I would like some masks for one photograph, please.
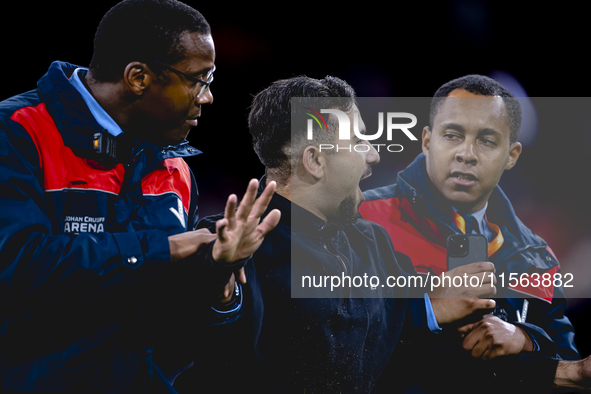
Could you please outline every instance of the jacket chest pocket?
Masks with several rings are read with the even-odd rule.
[[[108,212],[108,196],[101,192],[95,191],[65,189],[62,193],[62,204],[61,221],[63,233],[75,235],[81,233],[100,233],[105,232],[109,221]]]

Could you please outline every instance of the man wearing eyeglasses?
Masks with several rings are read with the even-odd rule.
[[[38,83],[37,89],[0,102],[0,316],[0,392],[155,393],[175,393],[174,379],[192,364],[192,342],[200,325],[227,323],[239,318],[242,294],[234,276],[244,282],[242,266],[280,219],[277,212],[260,221],[276,185],[270,184],[257,200],[258,182],[252,180],[239,207],[234,194],[228,199],[226,216],[217,223],[216,234],[203,230],[192,231],[197,223],[197,184],[184,158],[201,153],[185,141],[190,130],[197,125],[203,104],[212,103],[211,84],[215,67],[215,50],[208,23],[199,12],[175,0],[126,0],[113,7],[103,18],[96,32],[94,56],[88,69],[56,61]]]

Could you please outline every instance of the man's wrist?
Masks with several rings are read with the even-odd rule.
[[[213,301],[212,308],[217,312],[222,313],[226,311],[232,310],[236,305],[237,300],[240,298],[241,294],[239,284],[236,282],[234,282],[234,288],[230,300],[225,302],[220,301],[218,302]]]
[[[243,313],[243,297],[242,288],[239,284],[235,283],[234,299],[225,305],[210,306],[210,315],[208,318],[209,325],[215,325],[231,323],[238,319]]]
[[[442,332],[442,328],[438,325],[437,318],[434,312],[430,297],[428,293],[424,293],[425,304],[426,310],[427,324],[431,332],[440,334]]]
[[[526,351],[530,352],[535,350],[534,344],[532,339],[530,335],[527,331],[522,328],[518,326],[514,326],[519,330],[520,330],[524,338],[524,344],[522,348],[522,351]]]
[[[581,383],[583,379],[582,372],[584,360],[579,360],[577,361],[559,361],[556,371],[554,382],[554,386],[560,388],[581,388]]]

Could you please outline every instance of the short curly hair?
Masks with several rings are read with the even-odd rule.
[[[510,135],[510,143],[512,144],[517,140],[522,120],[522,112],[520,104],[518,100],[511,91],[492,78],[481,75],[467,75],[448,82],[441,86],[434,95],[431,102],[429,123],[431,130],[433,127],[433,120],[440,109],[445,99],[453,90],[462,89],[474,94],[486,96],[499,96],[503,99],[509,119]]]
[[[211,34],[210,26],[201,13],[185,4],[175,0],[124,0],[113,7],[104,15],[95,33],[93,55],[89,68],[92,78],[99,82],[114,82],[121,78],[126,65],[133,61],[146,62],[156,60],[168,64],[174,64],[185,58],[184,49],[180,42],[181,33],[187,32],[207,35]]]
[[[303,113],[303,108],[312,106],[325,109],[336,108],[346,112],[350,111],[355,103],[355,92],[351,86],[339,78],[328,76],[320,80],[304,76],[299,76],[291,78],[279,80],[273,83],[254,97],[248,119],[249,128],[253,141],[253,147],[261,162],[267,169],[279,169],[283,177],[287,177],[305,147],[312,144],[317,146],[322,143],[334,143],[337,134],[323,131],[314,123],[314,137],[311,141],[307,139],[307,122],[308,116]],[[338,123],[334,115],[326,116],[329,130],[336,130]],[[297,105],[292,105],[292,99],[297,100]]]

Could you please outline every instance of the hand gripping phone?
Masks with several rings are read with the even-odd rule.
[[[471,234],[467,235],[461,234],[452,234],[447,239],[447,263],[448,271],[457,267],[477,262],[488,261],[488,240],[483,234]],[[497,304],[491,314],[505,321],[508,321],[508,316],[504,309],[500,308]]]
[[[452,234],[447,239],[447,269],[448,271],[457,267],[477,262],[488,261],[488,240],[483,234]]]

